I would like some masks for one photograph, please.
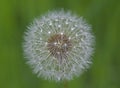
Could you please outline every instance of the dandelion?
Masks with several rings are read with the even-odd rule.
[[[27,58],[27,63],[33,68],[33,72],[39,75],[38,76],[38,77],[42,77],[45,79],[58,81],[63,80],[70,80],[77,76],[79,76],[82,72],[88,68],[91,62],[91,56],[93,52],[94,38],[94,37],[91,32],[91,28],[90,25],[88,25],[82,17],[79,17],[70,13],[71,12],[57,11],[52,11],[54,12],[49,12],[41,17],[42,18],[35,19],[33,23],[29,26],[27,32],[25,32],[24,40],[25,38],[24,47],[24,51],[25,55]]]

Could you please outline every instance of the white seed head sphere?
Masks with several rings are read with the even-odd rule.
[[[91,63],[91,56],[93,52],[94,38],[94,37],[91,33],[91,27],[84,21],[82,17],[79,17],[75,15],[73,15],[69,12],[59,11],[52,11],[54,12],[49,12],[38,19],[35,19],[33,23],[29,26],[27,32],[25,32],[24,40],[25,38],[24,47],[24,52],[27,59],[28,64],[33,68],[33,72],[38,74],[38,77],[42,77],[49,80],[53,80],[57,81],[64,80],[70,80],[74,78],[72,77],[78,76],[86,69],[88,68],[90,63]]]

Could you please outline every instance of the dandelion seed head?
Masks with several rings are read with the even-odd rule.
[[[92,33],[91,34],[91,29],[90,25],[86,23],[84,19],[75,15],[73,15],[69,12],[59,11],[52,11],[54,12],[50,12],[44,15],[40,18],[34,20],[33,22],[28,28],[27,32],[25,32],[25,36],[24,37],[25,41],[23,47],[24,45],[24,52],[27,59],[27,63],[33,68],[33,72],[39,75],[38,76],[38,77],[42,77],[45,79],[58,81],[63,80],[70,80],[77,76],[78,76],[88,68],[91,62],[91,55],[93,54],[94,48],[94,37]]]

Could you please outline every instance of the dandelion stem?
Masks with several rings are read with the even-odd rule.
[[[68,82],[66,81],[64,81],[64,88],[68,88]]]

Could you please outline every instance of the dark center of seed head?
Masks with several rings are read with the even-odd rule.
[[[71,41],[68,36],[67,36],[64,34],[54,34],[56,35],[52,35],[48,40],[47,49],[50,51],[51,55],[55,57],[56,58],[65,58],[67,53],[69,52],[67,51],[70,51],[72,47],[72,45]]]

